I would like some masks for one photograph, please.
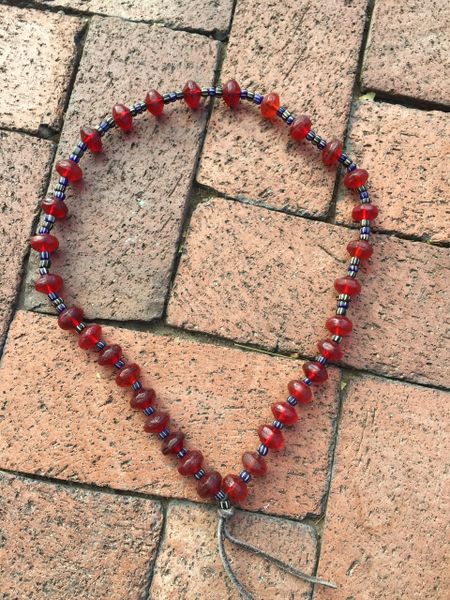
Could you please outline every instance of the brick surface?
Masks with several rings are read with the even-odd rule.
[[[316,589],[314,600],[380,599],[445,600],[450,597],[448,542],[450,531],[448,520],[450,490],[448,476],[448,459],[450,452],[450,435],[443,423],[448,423],[450,416],[448,393],[416,386],[363,377],[351,382],[344,403],[332,483],[326,518],[319,571],[340,585],[336,592]]]
[[[447,34],[450,27],[450,6],[447,0],[435,0],[423,3],[412,0],[400,2],[393,0],[376,0],[362,74],[362,82],[364,87],[393,95],[406,96],[428,101],[450,104],[450,83],[448,77],[448,71],[450,67],[450,41]]]
[[[1,593],[5,600],[23,598],[47,598],[56,600],[89,599],[118,599],[144,597],[150,563],[155,555],[162,524],[162,513],[158,502],[64,487],[0,473],[0,512],[2,524],[2,545],[0,551],[2,570]]]
[[[443,165],[450,161],[450,114],[441,112],[416,110],[383,103],[366,102],[358,106],[352,118],[350,134],[347,143],[348,150],[353,159],[370,171],[369,187],[373,200],[381,209],[376,225],[383,229],[408,235],[423,236],[435,242],[450,241],[450,178]],[[337,205],[337,221],[351,223],[351,210],[355,203],[355,196],[341,185]]]
[[[52,128],[58,128],[61,121],[66,94],[76,55],[76,37],[80,34],[84,24],[82,19],[37,11],[18,9],[8,6],[0,6],[0,126],[24,129],[36,132],[42,124]]]
[[[278,91],[284,104],[297,114],[308,113],[312,115],[314,125],[322,135],[342,137],[347,120],[362,33],[366,0],[359,0],[349,3],[344,0],[325,3],[317,0],[301,3],[291,0],[286,3],[268,2],[261,11],[260,3],[253,0],[244,0],[238,3],[234,18],[231,37],[221,75],[223,81],[234,76],[241,84],[263,92]],[[230,196],[247,198],[256,202],[301,213],[325,215],[332,195],[336,170],[323,168],[315,149],[305,143],[299,147],[291,142],[285,125],[280,121],[275,124],[265,122],[261,119],[257,108],[245,105],[236,112],[222,106],[216,110],[209,125],[198,177],[198,181]]]
[[[205,1],[199,0],[178,0],[170,2],[165,2],[161,0],[105,0],[36,0],[39,4],[85,11],[135,20],[159,21],[179,27],[187,27],[199,30],[224,32],[228,29],[233,5],[232,0],[209,0]]]
[[[163,117],[159,122],[145,114],[136,120],[134,132],[128,135],[118,131],[110,132],[104,142],[105,153],[96,157],[86,156],[83,166],[85,176],[83,185],[69,192],[68,206],[73,216],[58,229],[62,247],[52,262],[54,269],[61,272],[74,299],[84,307],[88,316],[128,320],[133,319],[148,320],[161,315],[166,295],[182,217],[206,118],[206,109],[191,113],[182,105],[168,108],[170,118]],[[59,156],[68,155],[78,139],[80,124],[97,124],[116,102],[132,103],[144,98],[147,90],[152,87],[166,91],[176,88],[191,77],[207,83],[212,81],[218,44],[202,36],[113,19],[94,18],[90,27],[79,71],[65,121],[58,152]],[[35,293],[30,279],[28,287],[27,306],[43,308],[42,299]],[[33,254],[31,267],[34,275],[37,259]]]
[[[31,231],[31,224],[38,207],[38,199],[43,195],[46,178],[53,152],[53,144],[44,140],[40,140],[16,133],[0,132],[0,163],[2,167],[2,176],[0,180],[0,233],[1,237],[0,270],[2,274],[0,290],[0,347],[2,344],[11,315],[12,307],[20,285],[22,265],[25,255],[28,250],[28,241]]]
[[[160,600],[170,600],[176,597],[185,600],[205,599],[213,596],[221,600],[239,600],[240,596],[224,571],[218,551],[216,533],[218,518],[216,509],[182,502],[170,502],[167,515],[165,536],[159,553],[151,588],[151,597]],[[293,521],[238,511],[232,520],[229,529],[235,536],[258,547],[310,574],[315,566],[316,542],[314,531],[310,526]],[[238,577],[253,595],[260,600],[295,598],[308,598],[309,585],[279,570],[273,565],[226,542],[226,549]]]
[[[181,477],[176,470],[173,458],[161,455],[159,441],[142,432],[143,416],[132,412],[128,404],[129,392],[118,389],[111,375],[78,348],[74,339],[57,328],[52,317],[19,311],[11,327],[0,369],[0,395],[2,407],[0,422],[0,441],[1,465],[5,468],[158,495],[197,499],[194,482]],[[240,458],[242,451],[258,447],[257,427],[271,418],[270,403],[276,399],[286,397],[286,382],[298,373],[298,361],[147,333],[105,328],[105,337],[120,344],[129,360],[135,359],[142,368],[144,385],[152,384],[158,392],[161,406],[169,410],[175,427],[180,426],[186,433],[189,446],[203,450],[207,467],[215,468],[224,474],[241,469]],[[284,514],[298,517],[321,511],[326,486],[332,431],[337,409],[338,372],[332,371],[328,384],[317,394],[315,402],[302,411],[301,420],[295,428],[286,430],[286,450],[270,457],[270,473],[267,480],[253,486],[246,507],[276,514]]]
[[[169,305],[168,319],[171,325],[211,333],[243,342],[311,355],[316,354],[316,342],[325,335],[324,322],[335,310],[334,279],[345,272],[347,242],[356,237],[352,230],[217,199],[201,205],[195,211]],[[423,382],[448,384],[448,367],[442,358],[448,351],[450,253],[447,249],[376,235],[374,257],[361,275],[363,293],[353,304],[349,313],[354,323],[354,334],[344,343],[346,364]]]

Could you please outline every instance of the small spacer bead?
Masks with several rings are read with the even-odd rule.
[[[371,232],[370,227],[368,226],[364,226],[360,228],[360,233],[363,234],[370,234]]]
[[[295,118],[293,115],[289,115],[289,116],[286,120],[287,125],[291,125],[294,122]]]
[[[133,383],[131,387],[132,387],[133,390],[138,390],[142,388],[142,385],[140,381],[137,381]]]
[[[40,227],[38,231],[39,234],[45,234],[49,233],[50,229],[46,227]]]
[[[149,407],[143,410],[143,412],[148,416],[152,415],[155,411],[156,410],[152,407]]]
[[[315,133],[313,130],[310,130],[306,136],[306,140],[311,141],[313,141],[315,137],[316,134]]]
[[[216,86],[215,91],[215,93],[216,97],[221,98],[223,94],[223,90],[222,86],[218,85],[220,86]]]
[[[259,454],[262,456],[266,456],[268,453],[268,448],[266,445],[262,444],[260,444],[257,450],[258,454]]]
[[[170,100],[169,101],[173,103],[174,102],[178,99],[178,95],[177,92],[170,92],[169,95]],[[182,95],[181,98],[183,97]]]
[[[204,97],[208,97],[209,95],[209,88],[207,87],[202,87],[201,90],[201,96]]]
[[[319,145],[322,140],[321,135],[320,137],[317,133],[312,141],[312,142],[314,145],[319,146]]]
[[[220,489],[216,494],[215,497],[216,500],[221,501],[225,500],[226,498],[226,496],[222,489],[221,491]]]
[[[254,94],[246,89],[241,89],[240,96],[241,99],[246,99],[253,100]],[[249,93],[253,95],[250,98]]]
[[[69,160],[70,160],[75,163],[79,163],[82,156],[77,155],[72,153],[72,154],[69,155]]]
[[[208,88],[208,94],[210,97],[214,97],[216,94],[216,89],[215,87],[212,87]]]
[[[365,234],[361,233],[360,235],[360,239],[364,241],[368,241],[370,238],[371,237],[367,234]]]
[[[167,104],[170,102],[170,95],[169,93],[165,93],[163,96],[163,101],[166,105]]]
[[[194,475],[194,477],[198,480],[199,480],[203,477],[204,477],[206,473],[205,472],[203,469],[199,469]]]
[[[282,430],[284,426],[280,421],[276,420],[274,420],[272,424],[273,426],[274,427],[280,430]]]
[[[65,304],[63,303],[60,304],[56,306],[56,309],[58,312],[62,312],[67,308]]]
[[[342,163],[346,163],[345,162],[348,158],[346,154],[344,153],[342,153],[338,159],[338,162]]]
[[[319,150],[323,150],[325,148],[327,144],[326,140],[324,140],[322,139],[318,144],[318,148]]]
[[[221,499],[219,504],[221,509],[225,510],[229,510],[232,506],[230,501],[224,492],[221,492],[224,494],[224,498],[223,500]],[[219,491],[218,494],[220,493]]]
[[[337,303],[337,308],[348,308],[349,304],[349,302],[348,301],[338,300]]]
[[[69,184],[69,180],[66,178],[61,176],[58,181],[59,185],[64,187],[64,188],[68,186]]]
[[[320,355],[318,355],[316,359],[316,361],[325,366],[327,365],[327,360],[324,356]]]
[[[166,427],[165,429],[160,432],[159,434],[159,438],[163,440],[169,436],[170,432]]]
[[[40,259],[44,260],[48,260],[50,257],[50,253],[48,251],[44,251],[39,253]]]
[[[312,385],[312,381],[309,379],[310,378],[304,377],[302,381],[307,385]]]
[[[339,344],[340,342],[341,344],[342,338],[343,340],[342,336],[334,335],[331,336],[332,341],[333,341]]]
[[[87,146],[84,142],[80,141],[79,141],[77,145],[78,148],[84,152],[87,150]]]
[[[174,93],[176,96],[175,100],[180,100],[184,98],[184,94],[182,90],[178,90],[175,92]],[[204,87],[203,89],[205,89]]]
[[[240,472],[239,476],[242,481],[244,481],[244,483],[249,483],[251,479],[251,477],[250,473],[247,472],[249,471],[244,470]]]
[[[343,163],[345,167],[349,167],[352,163],[352,161],[348,156]]]
[[[355,163],[351,163],[347,168],[347,171],[351,172],[355,170],[356,170],[357,166]]]
[[[66,196],[65,196],[64,192],[60,191],[54,190],[52,194],[54,198],[58,199],[58,200],[62,201],[64,200]]]
[[[64,302],[63,301],[62,298],[56,295],[57,296],[52,299],[52,302],[55,306],[59,305]]]
[[[125,363],[121,358],[120,360],[115,363],[114,366],[118,369],[120,369],[124,367]]]
[[[38,270],[39,274],[41,275],[45,275],[49,273],[49,269],[45,267],[40,267]]]
[[[56,293],[52,292],[48,294],[48,298],[52,301],[56,299],[57,297],[58,299],[58,295]]]
[[[257,92],[255,92],[253,98],[253,102],[258,105],[260,105],[262,102],[264,98],[265,97]]]
[[[53,215],[46,214],[44,218],[44,222],[45,221],[48,223],[53,223],[57,220],[56,219]]]
[[[350,264],[355,265],[359,265],[360,263],[360,259],[357,257],[352,257],[350,263]]]
[[[349,301],[351,300],[351,296],[347,294],[339,294],[338,296],[338,300],[342,300],[350,302]]]
[[[96,343],[96,346],[98,350],[103,350],[105,348],[106,344],[105,342],[101,341],[100,341]]]
[[[340,307],[336,309],[336,315],[343,316],[345,316],[347,311],[347,308],[345,307]]]
[[[77,331],[77,333],[80,333],[85,329],[86,325],[84,322],[81,322],[76,326],[75,331]]]
[[[42,260],[40,261],[39,262],[39,268],[49,268],[51,265],[51,261],[49,260]]]
[[[179,458],[183,458],[187,453],[187,450],[184,448],[182,448],[177,454],[177,455]]]
[[[277,111],[276,115],[282,117],[283,115],[287,110],[284,106],[280,106]]]
[[[249,90],[245,90],[246,94],[246,96],[245,96],[248,100],[253,101],[254,99],[254,92]]]
[[[358,276],[357,275],[358,271],[350,270],[347,273],[347,275],[354,279]]]
[[[287,400],[287,401],[290,405],[295,406],[299,403],[297,401],[293,396],[289,396]]]

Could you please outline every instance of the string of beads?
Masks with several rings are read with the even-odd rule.
[[[265,458],[270,450],[276,452],[285,448],[283,428],[294,425],[298,420],[297,406],[311,402],[313,397],[312,387],[323,383],[328,379],[327,365],[341,360],[343,353],[339,343],[352,332],[352,323],[346,315],[351,299],[360,293],[361,287],[356,278],[361,264],[372,256],[372,247],[369,241],[372,223],[379,211],[370,201],[366,185],[368,172],[360,168],[343,152],[342,142],[334,138],[328,142],[313,130],[310,118],[305,115],[296,117],[282,104],[276,92],[265,94],[241,88],[234,79],[221,86],[201,87],[190,79],[181,90],[162,94],[153,89],[148,92],[144,101],[137,102],[130,108],[122,104],[114,105],[111,116],[106,117],[96,128],[85,126],[80,129],[80,140],[68,158],[57,162],[56,169],[60,177],[51,197],[42,202],[43,222],[30,242],[33,249],[39,253],[39,277],[35,283],[36,291],[46,294],[58,313],[58,325],[65,330],[71,330],[79,334],[78,344],[81,348],[97,351],[98,364],[115,369],[115,380],[118,386],[131,389],[133,393],[130,402],[132,408],[143,412],[147,417],[143,427],[146,432],[158,435],[162,442],[162,453],[178,457],[178,472],[184,476],[193,476],[197,481],[197,492],[201,498],[215,498],[224,510],[234,503],[243,503],[247,498],[249,481],[267,474],[267,464]],[[312,361],[305,362],[302,367],[304,374],[301,378],[288,382],[288,400],[274,402],[271,407],[274,419],[272,423],[261,425],[257,431],[260,443],[255,452],[247,451],[242,454],[243,470],[238,474],[227,474],[223,479],[219,472],[204,469],[204,457],[199,450],[185,448],[183,432],[170,430],[170,415],[156,407],[156,392],[150,388],[144,388],[140,380],[140,366],[124,361],[121,346],[103,341],[101,326],[95,323],[87,324],[84,320],[84,311],[79,307],[66,305],[60,294],[63,284],[62,277],[50,272],[51,256],[59,247],[58,239],[50,233],[56,220],[66,218],[68,210],[65,202],[67,186],[83,178],[79,163],[85,152],[100,153],[103,149],[103,136],[115,126],[126,132],[132,130],[134,117],[147,111],[156,118],[163,114],[166,105],[182,99],[191,110],[196,110],[205,97],[220,98],[233,110],[244,100],[259,106],[261,115],[266,119],[280,118],[289,126],[292,139],[298,143],[309,141],[320,151],[325,166],[341,165],[345,168],[344,185],[359,195],[360,203],[352,211],[353,220],[360,223],[359,238],[350,242],[346,247],[350,257],[347,274],[333,282],[337,293],[336,314],[327,319],[325,325],[330,335],[317,343],[319,355]]]

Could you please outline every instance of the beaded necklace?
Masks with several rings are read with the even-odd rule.
[[[371,221],[376,218],[379,209],[371,203],[365,184],[368,178],[367,171],[358,167],[343,151],[343,145],[337,138],[327,142],[312,129],[310,117],[304,115],[297,117],[280,104],[279,95],[274,92],[265,95],[241,88],[235,80],[230,80],[222,86],[202,87],[190,79],[181,90],[161,95],[157,90],[149,90],[144,101],[137,102],[130,108],[122,104],[115,105],[110,116],[106,117],[97,128],[81,127],[80,140],[68,159],[59,160],[55,167],[60,177],[51,197],[42,202],[44,221],[30,241],[32,248],[39,253],[39,277],[35,282],[36,291],[46,294],[58,313],[58,326],[65,330],[71,330],[79,334],[78,343],[81,348],[98,352],[98,363],[115,369],[115,380],[118,386],[131,389],[133,393],[130,402],[132,408],[143,411],[146,416],[144,431],[158,435],[162,442],[162,453],[178,457],[178,471],[182,476],[195,478],[198,495],[204,499],[209,498],[217,501],[219,513],[218,536],[220,553],[225,569],[242,596],[249,600],[253,598],[234,574],[224,546],[224,538],[235,544],[274,562],[278,567],[306,581],[334,587],[332,583],[305,574],[231,535],[225,523],[233,514],[235,505],[244,503],[248,494],[248,485],[251,479],[264,476],[267,471],[266,455],[271,451],[277,452],[284,448],[283,427],[295,425],[299,418],[296,407],[311,402],[313,397],[312,386],[323,384],[328,379],[327,364],[339,361],[343,355],[340,345],[343,338],[352,332],[352,323],[346,315],[351,298],[359,294],[362,288],[356,279],[361,263],[372,256],[372,247],[368,240],[371,232]],[[183,432],[169,429],[170,418],[167,412],[156,408],[156,392],[150,388],[144,388],[140,380],[140,366],[124,361],[121,346],[103,341],[101,325],[85,323],[83,310],[76,306],[67,306],[59,294],[63,286],[63,280],[59,275],[50,273],[51,255],[59,246],[58,239],[50,233],[56,220],[65,218],[68,211],[64,201],[69,184],[79,181],[83,176],[79,163],[87,149],[95,154],[103,151],[102,137],[116,126],[126,132],[132,130],[134,117],[146,111],[155,117],[161,116],[167,104],[183,100],[192,111],[199,107],[202,97],[222,98],[226,105],[234,110],[243,99],[259,106],[262,117],[269,120],[279,117],[289,126],[292,139],[298,143],[306,140],[320,150],[323,163],[327,166],[342,164],[346,171],[343,185],[358,193],[361,203],[353,208],[352,219],[360,223],[359,238],[348,243],[347,250],[351,257],[347,274],[333,282],[338,295],[336,313],[324,323],[331,336],[317,343],[319,354],[313,361],[305,362],[302,367],[304,376],[288,383],[288,397],[285,402],[277,401],[272,404],[273,422],[259,427],[258,432],[260,443],[256,451],[242,453],[243,470],[238,474],[227,474],[224,478],[218,471],[203,469],[204,459],[201,451],[185,448]]]

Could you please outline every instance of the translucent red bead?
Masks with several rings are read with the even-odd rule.
[[[287,426],[292,425],[298,421],[298,414],[293,406],[286,402],[274,402],[271,407],[272,412],[276,420]]]
[[[320,363],[315,361],[307,362],[303,364],[302,368],[304,372],[306,377],[314,384],[319,384],[325,382],[328,378],[328,373],[326,367]]]
[[[326,322],[326,327],[331,333],[335,335],[344,337],[350,335],[352,328],[352,323],[347,317],[343,316],[334,316],[329,318]]]
[[[261,455],[256,452],[245,452],[242,456],[242,463],[246,471],[251,475],[255,477],[264,476],[267,472],[267,464],[265,460]]]
[[[248,489],[246,484],[236,475],[229,474],[224,477],[222,484],[222,488],[224,492],[228,495],[231,501],[237,503],[241,503],[245,501],[248,495]]]
[[[151,389],[141,389],[136,391],[130,401],[130,404],[133,409],[140,410],[144,410],[150,407],[154,404],[156,397],[155,390]]]
[[[288,383],[288,390],[290,395],[298,401],[296,402],[302,403],[302,404],[311,402],[312,398],[312,392],[311,387],[302,381],[298,380],[293,380]]]
[[[58,319],[58,325],[61,329],[65,330],[69,330],[74,329],[83,321],[84,317],[84,313],[82,309],[76,306],[71,307],[67,308],[59,314]]]
[[[97,324],[91,324],[84,328],[80,335],[78,339],[78,343],[81,348],[85,349],[89,349],[95,347],[97,343],[101,340],[102,330],[101,326]]]
[[[334,286],[336,290],[339,294],[346,294],[352,297],[358,295],[361,291],[361,286],[359,282],[355,279],[349,276],[345,276],[335,280]]]
[[[367,220],[374,220],[378,215],[378,207],[370,203],[364,203],[354,207],[352,211],[352,219],[355,221],[359,221],[364,219]]]
[[[56,251],[59,247],[59,243],[58,239],[54,236],[50,234],[40,234],[33,236],[30,240],[30,244],[33,249],[38,252],[47,252],[52,253]]]
[[[181,459],[178,467],[178,471],[181,475],[186,476],[194,475],[201,467],[203,463],[203,456],[201,452],[194,450],[187,452],[185,456]]]
[[[41,204],[41,208],[45,214],[50,215],[58,219],[62,219],[66,217],[68,212],[67,205],[62,201],[55,199],[50,198],[46,198]]]
[[[99,132],[97,130],[87,126],[80,128],[80,136],[81,140],[87,147],[91,152],[95,153],[99,153],[103,150],[101,137]]]
[[[284,437],[280,430],[271,425],[262,425],[258,430],[258,434],[260,441],[270,449],[274,451],[279,451],[283,449],[285,444]]]
[[[260,106],[261,115],[267,119],[272,119],[275,117],[280,106],[280,101],[279,96],[276,92],[272,92],[264,96],[263,100]]]
[[[338,161],[338,160],[342,153],[342,143],[338,139],[334,138],[328,142],[322,152],[322,161],[324,165],[329,166],[335,165]]]
[[[353,190],[365,185],[368,179],[368,172],[364,169],[356,169],[347,173],[344,178],[344,185],[349,189]]]
[[[55,167],[57,172],[63,177],[67,179],[70,183],[74,183],[82,179],[83,174],[81,168],[74,162],[69,159],[62,159],[56,163]]]
[[[343,353],[340,347],[337,343],[330,339],[326,339],[318,342],[317,347],[321,355],[325,357],[328,361],[336,362],[342,359]]]
[[[138,380],[140,373],[140,367],[136,364],[133,363],[122,368],[117,374],[115,380],[120,387],[124,387],[131,386]]]
[[[305,115],[303,115],[295,119],[290,129],[290,135],[294,141],[299,142],[306,138],[307,135],[311,129],[311,121],[309,117]]]
[[[164,439],[163,444],[161,450],[164,455],[170,454],[176,454],[182,450],[185,436],[182,432],[171,432],[168,437]]]
[[[59,275],[51,274],[45,274],[37,279],[35,282],[35,288],[37,292],[48,294],[54,293],[58,293],[62,289],[63,285],[63,280]]]
[[[358,258],[361,260],[366,260],[370,258],[373,253],[373,249],[371,245],[368,241],[362,240],[352,240],[347,246],[347,250],[351,256]]]
[[[198,495],[202,498],[213,498],[218,493],[221,488],[222,482],[222,478],[219,472],[215,471],[211,471],[213,472],[206,473],[200,480],[197,485],[197,489]]]
[[[199,107],[201,99],[201,89],[195,81],[190,80],[186,82],[183,88],[183,97],[187,105],[193,110],[197,109]]]
[[[146,94],[145,103],[148,111],[153,115],[157,117],[163,114],[164,107],[164,103],[163,96],[156,90],[152,89]]]
[[[148,433],[159,433],[165,429],[166,429],[169,424],[170,419],[169,414],[165,412],[156,411],[147,418],[144,424],[144,431]]]
[[[103,366],[107,365],[112,366],[116,364],[120,359],[122,355],[122,350],[119,344],[113,344],[111,345],[106,345],[104,349],[99,353],[98,363]]]
[[[231,108],[236,108],[240,101],[240,97],[241,89],[238,83],[233,79],[226,82],[223,87],[223,91],[222,96],[225,103]]]
[[[126,132],[130,131],[132,128],[132,117],[131,112],[129,108],[122,104],[118,104],[113,107],[112,111],[112,115],[117,126],[121,129]]]

